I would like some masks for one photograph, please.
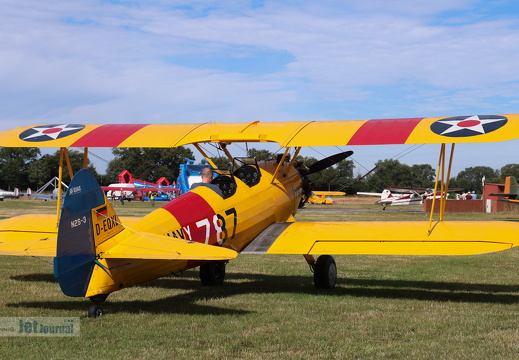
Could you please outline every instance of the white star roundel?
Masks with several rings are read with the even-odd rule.
[[[34,127],[30,129],[23,131],[19,136],[20,139],[25,141],[32,142],[42,142],[59,139],[73,134],[84,129],[85,125],[77,124],[55,124],[53,125],[45,125]]]
[[[441,136],[454,137],[469,137],[489,133],[494,131],[500,128],[506,124],[508,120],[506,117],[497,115],[475,115],[471,116],[461,116],[442,119],[435,122],[430,126],[431,131]]]

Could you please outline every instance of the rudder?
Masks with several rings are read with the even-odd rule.
[[[54,261],[54,273],[64,294],[73,297],[84,297],[96,262],[96,247],[102,242],[113,236],[123,229],[114,212],[93,174],[88,169],[81,169],[73,178],[66,193],[62,208],[58,227],[57,252]]]

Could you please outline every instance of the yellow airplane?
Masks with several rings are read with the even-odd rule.
[[[317,204],[332,205],[336,203],[333,199],[326,197],[329,196],[344,196],[346,192],[334,191],[312,191],[311,196],[306,199],[306,202],[313,204]]]
[[[455,143],[504,141],[516,138],[519,133],[519,115],[463,116],[462,117],[306,122],[104,125],[60,124],[20,127],[0,133],[0,147],[56,147],[61,149],[59,176],[61,181],[64,165],[72,174],[67,147],[85,147],[85,169],[88,147],[172,147],[192,144],[212,166],[216,168],[202,147],[203,143],[211,143],[223,150],[235,167],[234,171],[222,172],[212,181],[220,187],[223,197],[208,187],[200,186],[168,203],[142,218],[119,218],[90,172],[82,168],[72,179],[61,207],[59,199],[56,215],[26,215],[0,221],[0,254],[7,255],[54,257],[54,274],[63,292],[68,296],[89,298],[93,304],[89,307],[88,316],[96,317],[103,314],[101,304],[111,293],[137,284],[199,266],[202,283],[210,285],[221,284],[224,279],[226,262],[241,253],[286,254],[302,254],[313,270],[315,287],[329,289],[335,287],[337,274],[335,259],[329,254],[450,255],[467,255],[501,251],[518,245],[519,222],[444,222],[445,199]],[[294,222],[294,215],[310,193],[304,177],[348,156],[351,152],[342,153],[320,161],[309,168],[296,166],[296,159],[302,146],[336,146],[434,143],[441,144],[434,192],[442,193],[442,199],[434,199],[429,221],[418,222]],[[226,146],[233,142],[276,142],[286,150],[277,160],[257,162],[253,159],[234,158]],[[437,220],[433,216],[435,208],[440,210]],[[452,143],[449,153],[445,143]]]

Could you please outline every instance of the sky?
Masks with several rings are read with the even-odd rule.
[[[313,1],[239,0],[202,1],[162,0],[79,0],[75,1],[1,0],[0,5],[0,131],[26,125],[77,123],[170,123],[339,120],[519,113],[519,3],[515,0],[329,0]],[[457,147],[454,172],[472,166],[484,165],[497,169],[508,163],[519,163],[517,152],[519,141],[489,144],[462,144]],[[363,173],[378,160],[395,157],[406,164],[437,164],[439,145],[425,145],[400,158],[399,154],[413,149],[401,146],[353,147],[357,173]],[[318,158],[338,151],[334,149],[305,149],[304,155]],[[110,151],[92,150],[105,158],[110,158]],[[93,158],[99,172],[103,172],[105,164]]]

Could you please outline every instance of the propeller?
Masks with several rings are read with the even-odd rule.
[[[299,206],[300,208],[303,207],[308,198],[312,195],[312,188],[314,184],[309,182],[306,176],[320,171],[334,165],[352,155],[354,151],[348,151],[336,154],[323,159],[315,163],[309,167],[306,167],[302,162],[296,163],[296,168],[299,172],[302,178],[303,182],[303,197]]]
[[[333,165],[334,165],[350,156],[353,154],[353,151],[348,151],[340,153],[328,157],[318,161],[309,167],[309,171],[307,175],[312,174],[325,169]]]

